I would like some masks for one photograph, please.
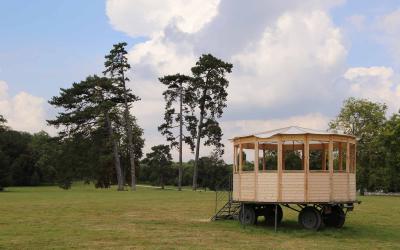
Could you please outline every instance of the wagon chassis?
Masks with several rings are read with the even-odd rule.
[[[328,226],[337,228],[341,228],[344,224],[347,212],[352,211],[354,207],[354,203],[360,204],[360,201],[351,201],[347,202],[340,202],[336,203],[328,202],[322,202],[318,203],[312,202],[295,202],[291,203],[279,202],[256,202],[258,203],[250,202],[240,202],[240,210],[238,218],[242,225],[257,224],[257,218],[260,216],[264,216],[267,225],[274,226],[276,230],[283,217],[283,212],[281,206],[285,207],[299,213],[298,220],[300,225],[307,229],[318,230],[324,226]]]

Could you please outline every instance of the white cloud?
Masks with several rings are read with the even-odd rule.
[[[334,27],[328,15],[321,11],[314,11],[310,13],[301,12],[287,13],[278,18],[275,25],[267,27],[261,40],[251,45],[242,52],[232,57],[237,69],[232,78],[231,99],[233,103],[237,102],[241,105],[255,105],[267,108],[284,104],[295,104],[309,100],[321,103],[325,102],[330,95],[333,87],[333,79],[340,74],[347,51],[342,42],[342,36],[339,29]]]
[[[398,111],[400,107],[400,84],[396,80],[393,69],[386,67],[357,67],[353,68],[349,68],[344,75],[344,78],[348,81],[349,87],[349,95],[352,96],[360,97],[369,99],[373,101],[382,102],[387,103],[389,110],[389,116],[390,114]]]
[[[201,0],[137,0],[133,1],[129,0],[108,0],[106,6],[106,11],[111,23],[115,29],[122,31],[132,36],[151,36],[169,25],[176,26],[180,31],[190,33],[197,32],[217,14],[217,8],[219,4],[219,0],[209,0],[205,1]]]
[[[151,40],[135,45],[130,51],[129,55],[128,55],[130,63],[137,67],[135,71],[139,77],[143,77],[144,79],[149,78],[146,74],[151,73],[150,77],[157,78],[159,76],[176,72],[188,73],[190,69],[188,66],[194,64],[196,58],[193,53],[192,46],[188,43],[184,41],[178,44],[168,40],[162,32]]]
[[[365,26],[366,18],[364,15],[356,14],[357,15],[352,15],[347,18],[347,22],[357,31],[361,31],[364,30]]]
[[[1,81],[0,79],[0,100],[1,100],[5,99],[8,95],[8,86],[5,81]]]
[[[379,34],[379,40],[386,46],[387,46],[394,60],[398,63],[400,63],[400,45],[398,41],[400,40],[400,8],[378,18],[377,25],[378,29],[383,32]]]
[[[25,92],[21,92],[11,98],[8,93],[8,86],[6,82],[0,80],[0,112],[8,121],[7,125],[16,130],[31,132],[37,132],[46,129],[45,112],[44,108],[45,100],[42,98],[31,95]]]
[[[389,34],[398,35],[400,34],[400,26],[399,28],[400,20],[400,8],[381,17],[379,21],[380,21],[380,25],[383,30]]]

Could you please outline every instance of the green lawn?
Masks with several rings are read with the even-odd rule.
[[[133,248],[170,249],[188,248],[193,249],[213,249],[244,248],[248,249],[271,248],[281,249],[330,248],[368,249],[387,248],[400,248],[400,197],[360,197],[363,203],[348,215],[345,227],[339,230],[326,229],[316,232],[303,230],[297,224],[297,214],[284,209],[284,222],[276,234],[272,228],[261,226],[249,226],[244,228],[236,221],[209,222],[208,219],[214,211],[214,192],[202,192],[163,190],[140,187],[137,192],[118,192],[114,190],[97,190],[90,186],[77,185],[67,191],[54,187],[20,188],[8,188],[6,192],[0,193],[0,249],[25,249],[88,248],[129,249]]]

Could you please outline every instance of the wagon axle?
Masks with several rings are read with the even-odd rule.
[[[303,228],[313,230],[318,230],[324,226],[329,227],[341,228],[344,225],[346,216],[344,209],[347,211],[351,210],[352,204],[347,204],[346,208],[344,204],[297,204],[299,209],[292,207],[291,204],[242,204],[239,214],[239,220],[242,225],[253,225],[258,223],[258,217],[264,217],[266,225],[275,226],[275,216],[277,226],[281,223],[283,216],[283,211],[281,205],[289,208],[299,213],[298,218],[298,222]]]

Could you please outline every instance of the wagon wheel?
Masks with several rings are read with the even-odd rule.
[[[340,228],[344,225],[346,216],[343,210],[340,206],[336,205],[331,207],[331,212],[329,213],[324,213],[323,216],[324,225],[332,227]]]
[[[303,208],[299,214],[298,220],[300,225],[306,229],[317,230],[321,227],[322,223],[322,218],[320,213],[316,208],[309,206],[307,206]]]
[[[275,205],[269,205],[265,208],[264,213],[265,221],[267,225],[271,226],[275,225]],[[283,216],[283,211],[280,205],[277,205],[277,224],[280,224],[282,220]]]
[[[246,225],[251,225],[255,224],[256,220],[255,211],[253,207],[252,206],[244,205],[243,209],[240,210],[239,215],[239,220],[241,224]]]

